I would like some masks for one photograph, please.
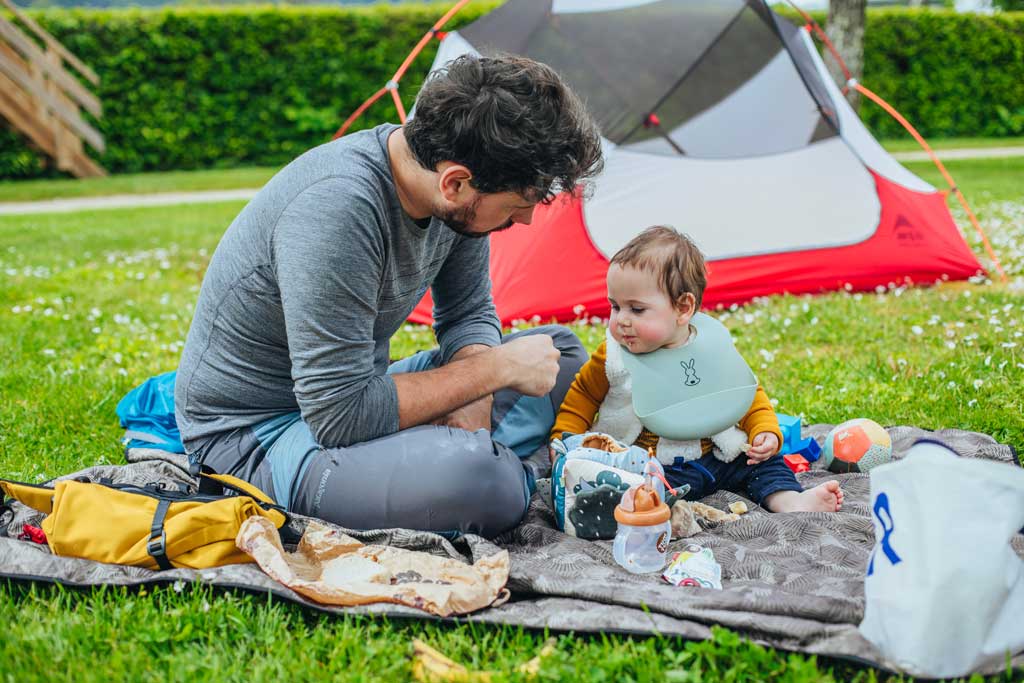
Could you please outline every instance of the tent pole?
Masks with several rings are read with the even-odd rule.
[[[963,194],[941,161],[923,137],[899,112],[879,96],[852,78],[850,83],[854,89],[880,106],[903,126],[915,139],[928,154],[963,207],[969,220],[980,237],[986,250],[1002,280],[1005,284],[1008,279],[995,252],[987,236]]]
[[[440,29],[471,0],[460,0],[445,13],[420,40],[406,58],[387,85],[364,102],[345,122],[331,138],[336,139],[344,135],[353,122],[370,106],[386,92],[390,89],[401,121],[404,125],[406,115],[401,100],[397,93],[397,84],[415,59],[429,42],[433,38],[443,39]]]
[[[809,33],[812,29],[822,39],[848,80],[842,89],[844,96],[851,87],[881,107],[907,130],[929,156],[936,166],[965,211],[968,219],[981,239],[984,247],[1003,283],[1007,282],[1008,278],[987,236],[962,192],[950,174],[924,138],[893,106],[853,78],[847,66],[821,27],[814,19],[791,0],[790,4],[801,14],[807,23],[805,28]]]

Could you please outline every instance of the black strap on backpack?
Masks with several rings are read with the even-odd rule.
[[[163,499],[158,502],[151,527],[151,535],[147,543],[147,553],[155,559],[160,569],[165,570],[174,569],[167,557],[166,550],[166,536],[164,532],[164,522],[171,503],[170,500]]]

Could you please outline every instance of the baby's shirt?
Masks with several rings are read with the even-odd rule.
[[[560,438],[563,432],[581,434],[589,431],[609,390],[609,383],[606,372],[607,344],[603,341],[580,370],[567,393],[559,411],[549,439]],[[759,385],[750,408],[739,422],[739,427],[752,441],[758,434],[766,432],[775,434],[781,445],[782,436],[778,421],[766,392]],[[644,428],[633,443],[644,448],[654,448],[659,441],[659,436]],[[714,445],[708,437],[701,441],[702,454],[710,453]],[[622,435],[611,434],[616,439]]]

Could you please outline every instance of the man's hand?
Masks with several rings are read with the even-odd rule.
[[[476,401],[454,411],[434,422],[435,424],[472,431],[483,429],[490,432],[492,425],[491,421],[492,413],[493,395],[488,395]]]
[[[495,352],[501,354],[501,362],[507,378],[506,386],[525,395],[532,396],[543,396],[552,390],[558,378],[560,351],[555,347],[551,337],[543,334],[535,334],[517,338],[498,347]]]
[[[746,464],[751,465],[760,463],[765,461],[777,453],[779,449],[780,445],[778,437],[774,433],[768,432],[762,432],[755,437],[752,442],[751,447],[747,452],[748,459]]]

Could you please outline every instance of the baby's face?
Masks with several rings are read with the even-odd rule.
[[[646,353],[665,347],[674,347],[685,343],[689,334],[689,322],[694,311],[681,311],[659,287],[654,273],[634,268],[611,265],[607,275],[608,296],[611,307],[609,326],[613,339],[633,353]]]

